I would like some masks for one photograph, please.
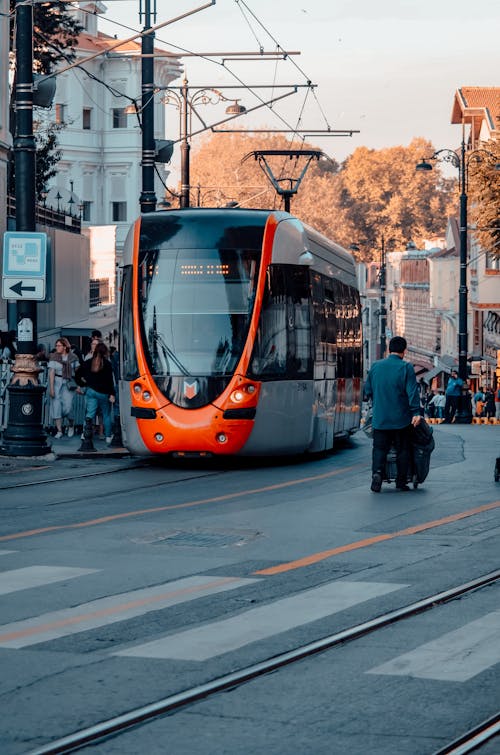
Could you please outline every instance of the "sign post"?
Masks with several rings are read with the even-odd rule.
[[[44,387],[38,384],[39,369],[36,356],[37,322],[37,300],[45,299],[46,236],[36,233],[35,190],[35,158],[36,148],[33,130],[33,55],[32,48],[33,26],[33,7],[22,0],[16,0],[15,9],[16,51],[15,106],[16,114],[14,139],[16,218],[16,233],[5,233],[4,260],[2,294],[6,293],[8,299],[16,301],[17,349],[11,383],[8,387],[9,401],[8,421],[3,435],[0,453],[12,456],[41,456],[50,452],[42,420]]]

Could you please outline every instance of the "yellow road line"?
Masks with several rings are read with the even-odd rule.
[[[500,500],[476,508],[453,514],[443,518],[416,525],[396,532],[383,534],[351,543],[304,557],[287,563],[252,572],[256,575],[273,575],[290,571],[314,564],[339,554],[356,550],[381,542],[401,537],[415,534],[469,517],[490,510],[500,507]]]
[[[182,503],[125,512],[76,523],[51,526],[24,531],[8,535],[0,536],[0,542],[35,536],[37,535],[71,529],[88,527],[132,517],[136,517],[159,512],[193,507],[235,499],[286,488],[328,478],[367,465],[355,465],[342,468],[325,473],[304,478],[297,479],[253,489],[230,493],[224,495]]]

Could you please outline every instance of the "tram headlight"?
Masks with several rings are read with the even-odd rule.
[[[216,435],[216,440],[220,443],[222,444],[227,442],[227,436],[226,434],[221,432]]]
[[[238,403],[244,400],[244,395],[243,391],[239,390],[236,390],[232,392],[230,397],[233,402]]]
[[[142,397],[145,401],[149,401],[151,399],[151,395],[149,391],[144,391],[142,395]]]
[[[163,442],[164,438],[163,434],[158,432],[159,433],[156,433],[154,437],[157,442],[159,443]]]
[[[249,394],[253,394],[254,393],[256,389],[254,385],[253,384],[249,384],[246,389]]]
[[[133,388],[134,393],[137,394],[141,393],[142,389],[141,385],[139,384],[135,384]]]

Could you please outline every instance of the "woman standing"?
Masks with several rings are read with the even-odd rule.
[[[56,427],[55,439],[63,437],[62,424],[63,418],[67,417],[69,422],[68,437],[72,437],[74,433],[74,422],[72,416],[72,408],[74,393],[71,389],[74,383],[74,376],[78,360],[71,350],[71,345],[67,338],[61,337],[56,341],[55,351],[50,354],[48,365],[48,377],[51,414]]]
[[[111,405],[115,400],[115,391],[112,367],[108,357],[108,349],[104,343],[100,342],[95,345],[92,359],[86,359],[77,372],[77,381],[86,388],[86,419],[94,420],[98,410],[102,414],[106,440],[108,444],[112,442],[112,428]]]

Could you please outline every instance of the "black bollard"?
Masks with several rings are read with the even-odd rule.
[[[52,447],[47,444],[47,436],[43,428],[42,419],[42,404],[45,387],[30,383],[25,385],[10,384],[7,388],[9,395],[9,419],[3,434],[3,440],[0,447],[0,453],[12,456],[40,456],[50,453]]]
[[[97,452],[93,444],[93,420],[90,418],[86,418],[84,427],[83,432],[83,437],[81,445],[78,450],[81,452]]]

